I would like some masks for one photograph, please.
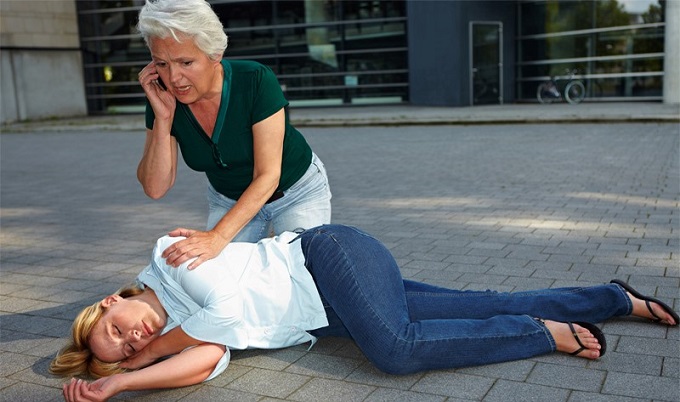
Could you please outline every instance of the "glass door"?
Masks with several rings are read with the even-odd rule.
[[[502,88],[502,22],[470,22],[470,105],[501,104],[503,99]]]

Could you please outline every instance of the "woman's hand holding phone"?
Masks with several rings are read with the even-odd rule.
[[[166,86],[160,77],[160,75],[157,80],[155,82],[163,91],[167,91],[167,87]]]
[[[173,94],[167,89],[156,69],[155,63],[152,61],[143,68],[139,74],[139,81],[154,111],[156,118],[167,119],[173,118],[176,106],[176,100]]]

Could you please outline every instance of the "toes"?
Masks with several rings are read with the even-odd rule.
[[[652,311],[652,315],[655,317],[649,317],[652,319],[668,325],[674,325],[676,324],[671,315],[661,306],[658,303],[652,302],[650,304]]]
[[[600,346],[599,342],[593,334],[587,330],[582,328],[578,328],[577,333],[576,333],[582,346],[590,350],[599,350]]]
[[[588,349],[584,349],[584,350],[575,356],[590,359],[597,359],[601,356],[599,350]]]
[[[628,295],[633,304],[633,308],[632,315],[660,322],[671,326],[678,325],[672,314],[668,312],[666,308],[655,301],[651,300],[644,300],[635,296],[629,292],[627,292]]]
[[[602,346],[596,336],[589,330],[575,323],[564,323],[554,322],[546,320],[545,324],[551,332],[557,344],[557,350],[563,352],[579,357],[591,359],[598,359],[601,355]]]

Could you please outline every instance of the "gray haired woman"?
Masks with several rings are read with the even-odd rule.
[[[205,231],[178,227],[168,234],[187,237],[166,250],[164,257],[170,265],[177,266],[194,257],[191,269],[214,257],[231,241],[254,242],[273,233],[302,230],[331,222],[331,194],[324,165],[312,151],[302,134],[290,124],[285,108],[288,104],[275,75],[268,67],[252,61],[222,59],[228,40],[221,22],[208,3],[203,0],[157,0],[146,2],[139,14],[138,29],[150,50],[152,61],[139,72],[139,80],[147,97],[146,118],[146,140],[137,175],[146,194],[155,200],[162,197],[174,186],[178,161],[178,147],[186,164],[192,169],[207,174],[209,214]]]

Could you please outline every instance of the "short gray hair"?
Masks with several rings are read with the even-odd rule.
[[[199,49],[213,60],[221,59],[228,44],[228,38],[224,31],[223,25],[207,1],[203,0],[147,0],[145,4],[140,11],[137,29],[144,39],[148,48],[150,38],[165,38],[171,36],[180,43],[182,35],[191,38]]]

